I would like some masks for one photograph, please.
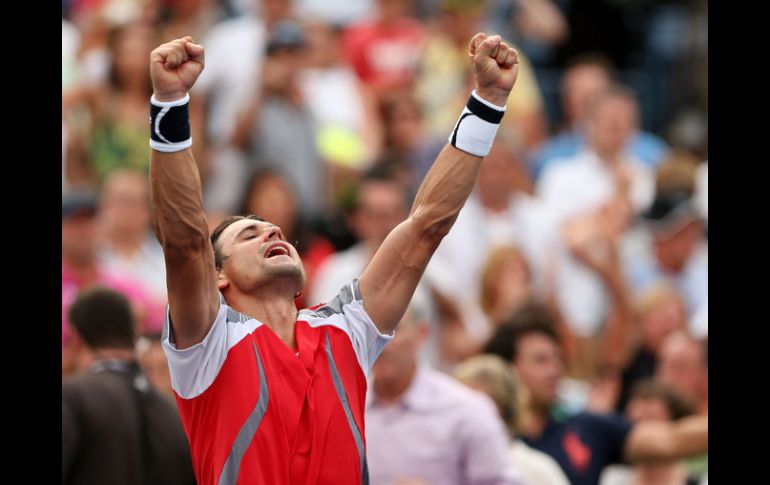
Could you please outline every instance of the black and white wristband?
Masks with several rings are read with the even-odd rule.
[[[163,152],[174,152],[183,150],[192,146],[192,142],[189,118],[189,102],[190,98],[188,93],[183,98],[169,102],[158,101],[153,94],[151,98],[150,115],[150,147],[155,150]]]
[[[453,147],[479,157],[483,157],[487,155],[493,143],[496,133],[505,111],[505,107],[500,107],[480,97],[474,89],[469,98],[468,102],[460,116],[448,141]]]

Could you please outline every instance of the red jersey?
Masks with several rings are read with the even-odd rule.
[[[268,326],[231,308],[222,300],[214,323],[203,341],[187,349],[176,350],[170,316],[167,317],[162,345],[169,360],[171,379],[183,425],[190,442],[194,469],[199,484],[353,484],[368,483],[365,449],[364,413],[367,375],[374,361],[392,337],[381,334],[364,310],[357,280],[347,286],[328,304],[300,311],[295,327],[296,352],[289,348]]]

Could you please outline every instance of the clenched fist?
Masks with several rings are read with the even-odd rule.
[[[488,36],[483,33],[478,33],[470,40],[469,53],[473,66],[473,72],[477,85],[477,92],[483,98],[499,106],[505,106],[508,95],[513,87],[518,73],[518,52],[504,43],[499,35]]]
[[[159,101],[173,101],[184,97],[194,84],[204,67],[204,46],[193,44],[193,37],[187,36],[162,45],[153,50],[150,56],[150,71],[155,98]]]

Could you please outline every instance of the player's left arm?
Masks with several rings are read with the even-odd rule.
[[[479,32],[471,40],[469,51],[476,83],[476,94],[485,101],[469,101],[469,110],[476,109],[475,113],[463,115],[456,128],[452,143],[444,147],[420,187],[409,216],[389,234],[361,276],[359,284],[365,310],[381,332],[390,334],[399,322],[432,255],[455,221],[476,180],[482,159],[491,144],[491,139],[485,130],[473,131],[473,126],[482,126],[495,116],[495,110],[487,104],[497,105],[499,117],[518,74],[517,52],[501,41],[500,36],[489,36]],[[476,120],[465,120],[474,115],[478,115]],[[463,150],[471,150],[475,155]],[[477,248],[467,248],[471,252]]]

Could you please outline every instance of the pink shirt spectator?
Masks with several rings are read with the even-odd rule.
[[[508,436],[492,402],[487,396],[470,389],[446,375],[425,366],[419,366],[410,387],[395,404],[387,405],[378,400],[370,382],[366,408],[366,439],[371,485],[399,483],[403,479],[417,479],[433,484],[523,484],[522,480],[509,456],[508,447]]]
[[[138,316],[139,328],[149,333],[161,333],[165,312],[165,303],[153,299],[150,293],[139,282],[117,276],[113,273],[100,269],[96,284],[111,288],[121,293],[128,298]],[[67,264],[62,262],[62,348],[68,342],[70,332],[67,316],[69,307],[83,287],[83,282],[78,280]]]

